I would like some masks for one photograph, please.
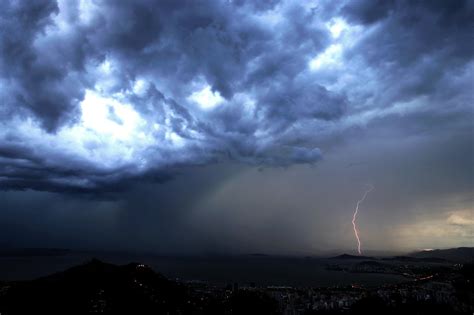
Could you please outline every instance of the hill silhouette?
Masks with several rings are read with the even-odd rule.
[[[225,297],[193,289],[188,285],[169,280],[145,265],[136,263],[119,266],[102,262],[96,259],[89,262],[52,275],[35,280],[0,284],[0,314],[4,315],[27,314],[87,314],[91,313],[114,314],[210,314],[251,314],[255,311],[259,314],[275,314],[277,310],[277,303],[270,296],[258,292],[233,290]]]
[[[87,263],[50,276],[31,281],[15,283],[0,300],[1,314],[31,314],[35,313],[48,314],[83,314],[94,312],[117,314],[143,314],[151,312],[158,313],[165,313],[178,310],[184,312],[189,298],[186,288],[168,280],[144,265],[133,263],[122,266],[108,264],[95,259]],[[159,300],[155,301],[149,298],[157,296]]]

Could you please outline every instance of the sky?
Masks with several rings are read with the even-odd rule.
[[[25,1],[0,1],[0,247],[55,247],[143,251],[169,254],[254,253],[310,255],[339,249],[355,253],[357,246],[351,221],[356,204],[371,184],[374,188],[360,206],[357,221],[363,250],[406,251],[474,245],[474,1],[361,0],[255,1],[240,0],[186,1],[37,0]]]

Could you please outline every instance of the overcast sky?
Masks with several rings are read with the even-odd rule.
[[[360,206],[357,221],[363,250],[408,251],[419,249],[474,245],[474,1],[330,1],[248,1],[244,0],[210,1],[9,0],[0,2],[0,247],[57,247],[134,250],[162,253],[240,253],[311,254],[334,250],[357,250],[352,223],[353,210],[369,185],[375,187]]]

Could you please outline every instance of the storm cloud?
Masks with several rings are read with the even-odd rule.
[[[72,2],[38,1],[32,2],[7,1],[2,3],[1,36],[1,66],[2,128],[0,138],[2,188],[50,190],[114,190],[135,179],[163,178],[183,166],[230,160],[257,165],[284,166],[301,163],[313,164],[321,158],[319,138],[326,137],[372,120],[406,113],[421,112],[432,115],[472,111],[472,97],[468,85],[472,78],[472,46],[473,6],[469,1],[460,1],[446,6],[437,2],[383,2],[374,4],[357,1],[335,6],[329,2],[267,2],[262,3],[222,1],[84,1]]]
[[[359,195],[352,185],[377,184],[378,206],[387,209],[382,221],[400,224],[414,213],[418,204],[431,204],[438,197],[457,201],[448,216],[451,225],[470,221],[463,216],[473,199],[466,197],[472,189],[474,149],[473,143],[474,5],[472,1],[242,1],[160,1],[144,0],[122,1],[13,1],[0,2],[0,189],[9,208],[36,209],[35,200],[42,200],[47,213],[54,213],[67,198],[69,223],[78,218],[77,228],[91,224],[92,236],[104,225],[130,235],[141,229],[144,234],[131,237],[133,245],[161,247],[150,239],[164,235],[172,244],[183,245],[182,232],[189,233],[188,241],[222,248],[231,248],[238,237],[231,229],[219,228],[221,222],[243,222],[249,226],[247,237],[258,234],[246,249],[271,244],[285,228],[298,232],[279,243],[285,251],[298,239],[306,251],[316,236],[326,235],[327,247],[341,245],[340,237],[330,240],[328,227],[340,224],[337,213]],[[268,204],[274,194],[263,191],[281,176],[286,178],[274,190],[289,198]],[[19,223],[12,209],[2,214],[6,230]],[[433,222],[442,222],[447,209],[432,206]],[[316,207],[317,227],[302,218]],[[78,208],[97,208],[89,221]],[[260,227],[269,221],[275,226],[262,237]],[[314,180],[315,196],[302,192]],[[32,204],[21,200],[21,193],[31,196]],[[70,239],[78,239],[73,230],[56,232],[70,234]],[[300,187],[301,191],[289,192],[284,186]],[[143,201],[156,190],[156,199]],[[408,198],[403,202],[397,199],[402,194]],[[322,219],[329,210],[334,216]],[[237,191],[244,196],[236,202]],[[113,225],[108,212],[114,213]]]

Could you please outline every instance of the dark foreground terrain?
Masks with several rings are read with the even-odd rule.
[[[89,262],[49,276],[29,281],[6,282],[0,283],[0,311],[1,315],[16,314],[85,314],[94,313],[117,314],[472,314],[474,310],[474,263],[454,264],[448,268],[441,268],[428,265],[420,270],[418,266],[406,282],[368,288],[361,286],[309,287],[261,286],[250,284],[243,286],[233,283],[223,286],[218,286],[207,282],[191,281],[181,282],[169,280],[145,265],[134,263],[120,266],[93,260]],[[365,262],[362,272],[381,272],[380,266]],[[361,272],[358,268],[348,272]]]

